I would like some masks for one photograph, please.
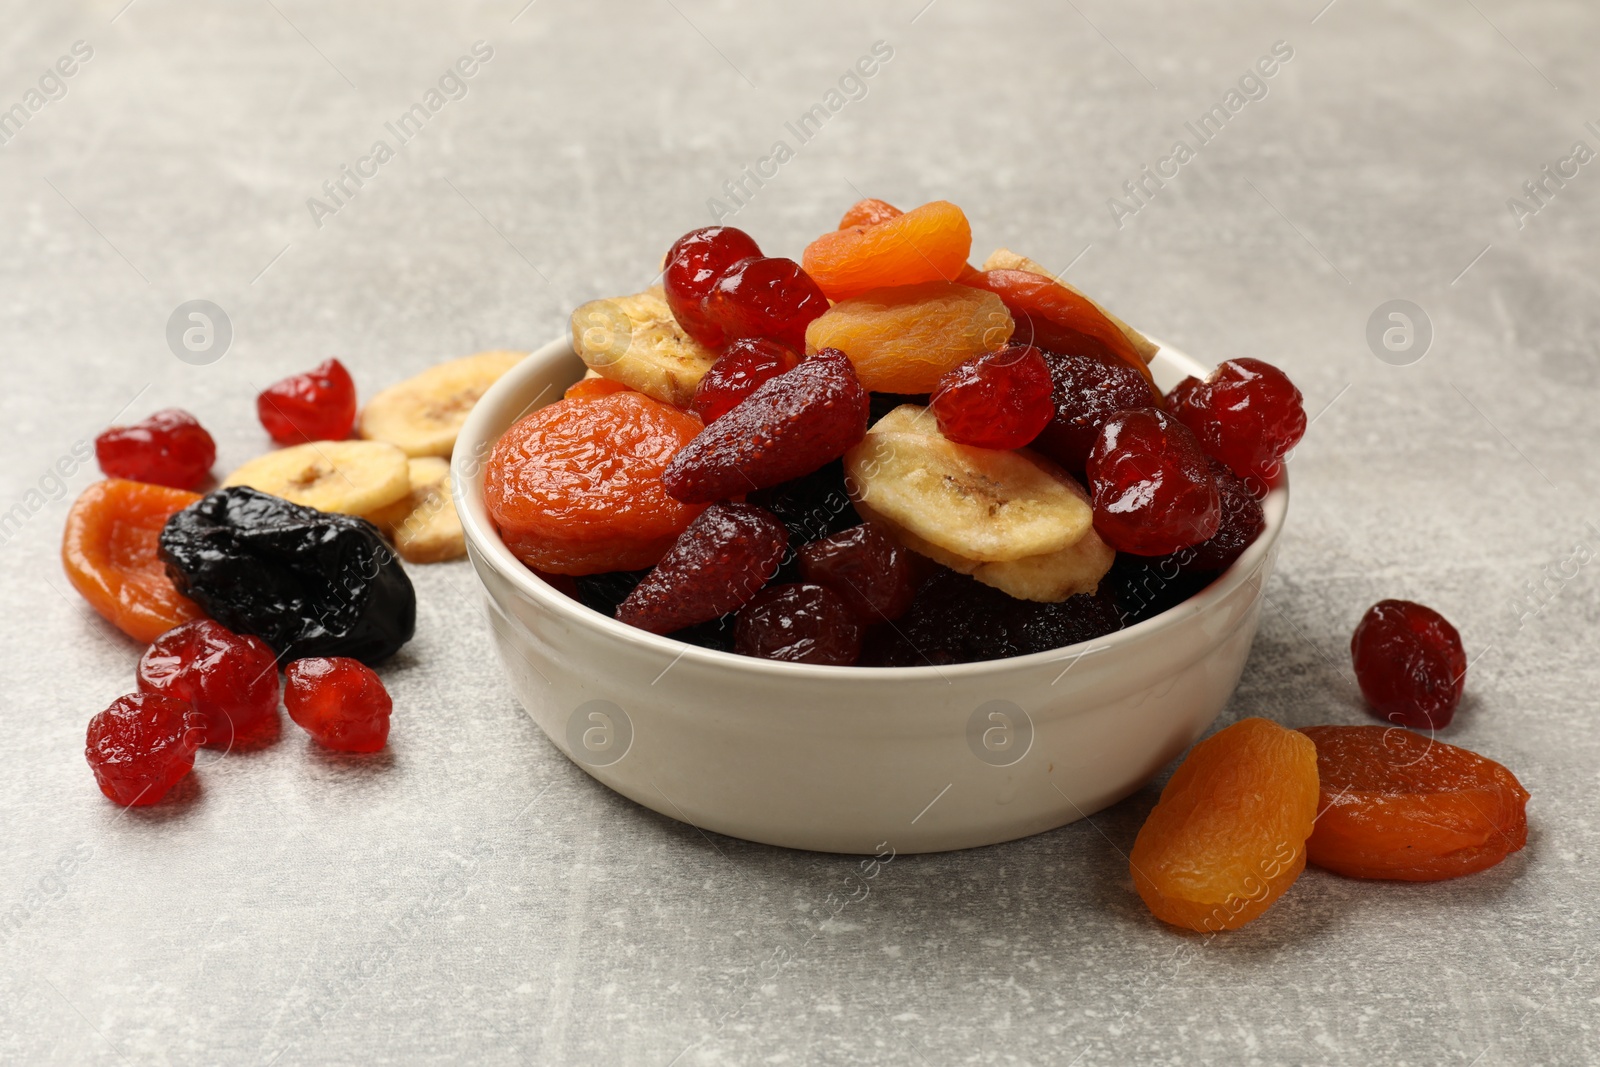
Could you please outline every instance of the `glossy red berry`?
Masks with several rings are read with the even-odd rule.
[[[728,411],[766,382],[798,365],[800,358],[794,350],[776,341],[760,338],[744,338],[732,342],[704,376],[696,389],[690,408],[708,424]]]
[[[211,619],[200,619],[174,628],[159,636],[141,658],[137,672],[139,691],[182,700],[190,704],[202,721],[206,746],[228,748],[258,746],[276,739],[281,728],[278,714],[279,682],[276,657],[270,647],[258,637],[236,634]]]
[[[1463,692],[1467,661],[1458,631],[1441,615],[1429,607],[1409,601],[1389,599],[1378,602],[1366,612],[1352,637],[1351,650],[1356,677],[1372,714],[1382,720],[1417,729],[1438,729],[1449,725]]]
[[[103,794],[122,806],[144,806],[155,804],[192,769],[196,749],[204,734],[200,718],[187,702],[156,694],[139,693],[118,697],[109,707],[92,718],[87,729],[85,754]]]
[[[942,375],[929,401],[943,436],[957,443],[986,448],[1010,450],[1027,446],[1050,421],[1053,413],[1051,373],[1043,355],[1030,345],[1009,344],[996,351],[972,357]]]
[[[341,751],[367,753],[379,751],[386,745],[393,703],[381,681],[371,669],[357,660],[344,657],[312,657],[292,661],[287,668],[284,701],[290,717],[324,747]]]
[[[669,250],[663,275],[663,286],[669,307],[680,325],[697,341],[715,349],[722,346],[724,334],[721,328],[704,317],[701,308],[702,302],[717,278],[737,261],[762,255],[756,241],[743,231],[732,227],[711,226],[693,230],[679,238]]]
[[[1194,385],[1182,381],[1174,392],[1173,414],[1192,430],[1206,452],[1255,485],[1272,481],[1278,473],[1281,459],[1300,441],[1307,423],[1300,392],[1284,374],[1272,365],[1256,359],[1242,358],[1223,362],[1205,382]]]
[[[283,379],[260,393],[257,402],[258,418],[273,440],[281,446],[320,440],[341,440],[349,436],[357,414],[357,393],[352,379],[345,367],[336,359],[329,359],[312,370]]]
[[[834,590],[816,584],[785,584],[765,589],[740,611],[735,625],[735,648],[741,655],[820,665],[847,666],[854,664],[860,655],[862,630],[854,612]]]
[[[709,503],[733,498],[811,473],[842,454],[865,436],[870,400],[847,356],[837,350],[825,349],[791,370],[770,380],[705,429],[674,455],[661,477],[666,490],[680,501]]]
[[[179,409],[166,409],[150,416],[142,422],[128,426],[108,428],[95,439],[95,451],[100,468],[107,476],[192,491],[205,481],[216,458],[216,448],[213,438],[192,415]]]
[[[1142,375],[1124,360],[1113,355],[1084,352],[1073,354],[1046,353],[1044,357],[1052,377],[1052,418],[1032,446],[1075,474],[1083,474],[1089,453],[1104,421],[1119,411],[1151,406],[1152,394]]]
[[[702,303],[703,318],[721,329],[723,342],[749,337],[761,337],[778,341],[797,351],[804,351],[806,326],[829,309],[829,301],[820,288],[795,261],[786,258],[754,257],[736,263],[717,278]]]
[[[654,568],[617,607],[616,616],[620,621],[656,633],[668,633],[721,617],[750,601],[773,576],[787,551],[788,530],[773,514],[750,504],[736,503],[711,506],[696,517]]]
[[[899,618],[910,608],[917,591],[917,571],[910,552],[869,524],[862,524],[804,546],[798,553],[801,572],[807,582],[829,587],[840,595],[863,623],[868,625]]]
[[[1207,540],[1218,531],[1221,516],[1219,492],[1204,453],[1187,427],[1156,408],[1125,410],[1106,419],[1087,460],[1087,476],[1092,497],[1095,529],[1108,544],[1120,551],[1147,556],[1163,556]]]

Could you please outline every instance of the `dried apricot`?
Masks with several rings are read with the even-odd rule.
[[[620,382],[601,377],[585,377],[570,385],[563,395],[563,399],[589,399],[618,392],[629,391],[630,387]]]
[[[968,274],[961,279],[963,284],[988,291],[1000,297],[1015,320],[1017,340],[1062,355],[1091,355],[1112,354],[1136,368],[1150,386],[1157,402],[1161,396],[1145,363],[1126,336],[1093,302],[1050,278],[1026,270],[991,270]]]
[[[1506,767],[1472,752],[1399,727],[1371,726],[1315,726],[1301,731],[1315,743],[1320,781],[1322,813],[1307,845],[1310,863],[1349,877],[1414,881],[1441,880],[1488,869],[1525,845],[1527,835],[1526,806],[1529,794]]]
[[[942,281],[874,290],[838,303],[807,326],[806,351],[813,353],[829,347],[839,349],[850,358],[864,386],[871,392],[922,394],[932,392],[942,375],[973,356],[1000,349],[1011,337],[1015,325],[999,297],[972,287]]]
[[[665,491],[660,478],[672,456],[702,430],[698,418],[634,392],[617,392],[605,396],[558,401],[528,415],[507,430],[491,453],[485,479],[485,506],[509,549],[530,567],[551,573],[578,575],[652,567],[704,507],[675,500]]]
[[[855,227],[867,227],[902,216],[904,212],[884,201],[872,198],[867,198],[859,201],[844,213],[837,228],[841,231]]]
[[[1260,718],[1246,718],[1196,745],[1172,776],[1139,833],[1129,858],[1135,888],[1155,916],[1170,924],[1202,932],[1239,928],[1263,913],[1298,877],[1306,863],[1306,840],[1312,833],[1318,805],[1317,751],[1304,735]]]
[[[69,581],[97,612],[134,639],[147,644],[174,627],[205,616],[199,606],[178,592],[158,555],[158,537],[170,516],[202,498],[197,494],[147,483],[110,479],[88,486],[75,502],[66,520],[62,545],[62,561]]]
[[[839,301],[879,288],[957,279],[966,267],[972,239],[970,224],[959,207],[946,201],[936,201],[869,225],[855,225],[823,234],[804,249],[801,266],[831,300]]]

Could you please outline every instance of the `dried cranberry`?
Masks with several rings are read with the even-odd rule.
[[[696,340],[710,347],[721,347],[724,330],[702,316],[702,301],[716,279],[737,261],[762,255],[753,237],[736,228],[714,226],[693,230],[679,238],[668,252],[663,277],[663,285],[668,305],[680,325]]]
[[[367,753],[379,751],[386,745],[393,702],[376,673],[359,661],[344,657],[313,657],[295,660],[287,667],[284,697],[289,716],[323,746],[340,751]]]
[[[235,634],[213,620],[201,619],[176,627],[159,637],[142,656],[137,671],[139,691],[189,702],[203,723],[206,745],[228,748],[261,744],[277,738],[280,726],[278,713],[279,683],[276,657],[269,646],[257,637]]]
[[[793,369],[770,380],[676,452],[663,474],[662,481],[670,495],[687,502],[715,502],[779,484],[812,472],[841,455],[865,436],[869,400],[848,357],[836,350],[825,349]]]
[[[798,552],[801,572],[807,582],[828,586],[840,595],[864,623],[870,624],[900,618],[909,608],[917,592],[916,572],[909,552],[870,524],[863,524],[806,545]]]
[[[273,440],[282,446],[320,440],[340,440],[348,437],[357,414],[357,395],[353,380],[344,366],[336,359],[329,359],[312,370],[283,379],[260,393],[257,402],[258,418]]]
[[[1418,729],[1438,729],[1449,725],[1462,695],[1467,662],[1459,633],[1440,613],[1415,602],[1390,599],[1381,601],[1368,610],[1353,634],[1351,646],[1354,669],[1362,692],[1376,718]]]
[[[1105,419],[1123,410],[1150,406],[1152,395],[1149,387],[1137,370],[1115,355],[1090,353],[1062,354],[1052,352],[1044,355],[1053,381],[1053,416],[1032,446],[1077,475],[1084,471],[1089,453]]]
[[[996,351],[969,358],[942,376],[929,402],[943,436],[957,443],[986,448],[1012,450],[1029,444],[1050,421],[1053,413],[1051,373],[1042,354],[1030,345],[1009,344]]]
[[[105,796],[122,806],[144,806],[156,803],[192,769],[195,750],[204,736],[200,718],[187,702],[156,694],[138,693],[119,697],[106,709],[92,718],[87,729],[85,755]]]
[[[204,482],[216,458],[216,448],[213,438],[192,415],[179,409],[165,409],[132,426],[108,428],[95,439],[95,451],[100,468],[107,476],[191,491]]]
[[[794,260],[783,258],[758,256],[735,263],[717,278],[702,303],[702,316],[722,330],[724,342],[749,337],[761,337],[779,341],[798,351],[804,350],[806,326],[830,308],[829,301],[820,288]]]
[[[1172,413],[1192,430],[1204,449],[1250,483],[1257,485],[1275,479],[1282,459],[1301,438],[1307,425],[1300,392],[1284,374],[1272,365],[1256,359],[1244,358],[1224,361],[1205,382],[1190,386],[1180,381]]]
[[[760,338],[744,338],[732,342],[704,376],[695,391],[690,407],[707,424],[724,414],[767,381],[795,367],[801,360],[794,350],[776,341]]]
[[[1185,415],[1202,395],[1204,383],[1200,379],[1193,376],[1186,376],[1166,395],[1165,400],[1167,411],[1181,421],[1187,422]]]
[[[855,614],[838,593],[821,585],[799,583],[774,586],[762,591],[739,612],[735,630],[735,651],[747,656],[822,665],[845,666],[854,665],[861,651],[862,628]]]
[[[695,518],[649,574],[628,595],[617,608],[616,617],[623,622],[659,635],[713,620],[746,604],[771,578],[785,554],[789,532],[775,516],[755,506],[737,503],[714,505]]]
[[[1205,541],[1216,533],[1220,524],[1220,496],[1206,456],[1187,427],[1156,408],[1125,410],[1106,419],[1087,460],[1087,474],[1092,494],[1095,530],[1115,549],[1141,555],[1162,556]]]

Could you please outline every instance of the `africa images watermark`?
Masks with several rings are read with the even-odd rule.
[[[1202,149],[1218,137],[1229,122],[1251,102],[1265,99],[1270,91],[1268,83],[1296,53],[1287,41],[1279,40],[1271,45],[1270,54],[1261,56],[1238,80],[1236,87],[1229,89],[1220,100],[1193,122],[1187,121],[1183,124],[1194,140],[1193,146],[1185,139],[1176,139],[1170,153],[1151,165],[1143,165],[1138,176],[1122,183],[1126,199],[1111,197],[1106,200],[1113,221],[1120,230],[1128,219],[1150,204],[1167,182],[1177,178],[1183,167],[1199,156]]]
[[[1522,197],[1515,196],[1507,198],[1506,205],[1519,231],[1525,228],[1528,220],[1549,205],[1568,183],[1579,176],[1581,168],[1596,158],[1596,153],[1584,140],[1577,140],[1572,146],[1568,155],[1544,165],[1535,177],[1522,184]],[[1592,121],[1585,123],[1585,129],[1600,139],[1600,124]]]
[[[862,56],[840,76],[835,87],[830,87],[819,102],[805,111],[794,121],[786,121],[783,126],[794,138],[797,146],[802,146],[812,140],[829,120],[851,103],[865,99],[869,91],[868,83],[895,55],[894,48],[883,39],[873,42],[869,54]],[[717,197],[708,198],[706,204],[714,225],[735,214],[752,200],[756,192],[777,176],[781,167],[796,156],[796,148],[781,138],[773,143],[767,155],[744,167],[738,176],[723,183],[722,191],[726,201]]]
[[[470,91],[469,82],[494,56],[494,48],[480,39],[471,46],[471,55],[462,55],[438,80],[437,87],[431,87],[393,121],[383,124],[396,145],[383,138],[375,140],[368,153],[351,164],[341,164],[338,175],[323,183],[322,191],[326,199],[309,197],[305,203],[316,227],[321,230],[325,218],[336,214],[351,200],[355,198],[366,183],[377,176],[381,167],[392,159],[450,102],[465,98]]]
[[[18,135],[35,114],[39,113],[49,104],[63,99],[68,93],[67,81],[78,73],[81,66],[93,58],[95,49],[85,41],[79,39],[71,45],[69,54],[63,54],[37,79],[37,88],[29,88],[23,93],[20,101],[0,111],[0,145],[7,145]]]

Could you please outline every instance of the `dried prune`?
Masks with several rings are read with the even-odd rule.
[[[917,591],[916,572],[909,552],[873,525],[863,524],[802,547],[799,553],[801,572],[807,582],[829,586],[842,596],[865,624],[872,624],[901,617],[909,608]]]
[[[618,606],[650,572],[649,568],[639,570],[606,572],[579,576],[573,578],[577,591],[577,599],[587,607],[608,617],[613,617]]]
[[[821,665],[850,666],[856,662],[861,649],[861,626],[854,613],[837,593],[824,586],[800,583],[775,586],[763,590],[739,612],[735,630],[736,651],[746,656]]]
[[[1101,590],[1111,596],[1125,627],[1142,622],[1174,607],[1209,585],[1215,577],[1214,572],[1186,570],[1180,562],[1185,550],[1172,555],[1159,557],[1147,557],[1118,552]]]
[[[372,523],[352,516],[319,512],[243,486],[216,491],[171,517],[160,535],[160,556],[177,588],[230,630],[263,638],[283,660],[318,655],[348,656],[371,664],[390,656],[414,635],[416,607],[414,590],[398,558]]]
[[[1033,447],[1054,459],[1071,472],[1082,475],[1090,451],[1105,420],[1123,410],[1149,406],[1151,393],[1146,381],[1127,361],[1108,354],[1070,354],[1046,353],[1045,357],[1053,382],[1052,400],[1054,411],[1052,419],[1035,441]]]

